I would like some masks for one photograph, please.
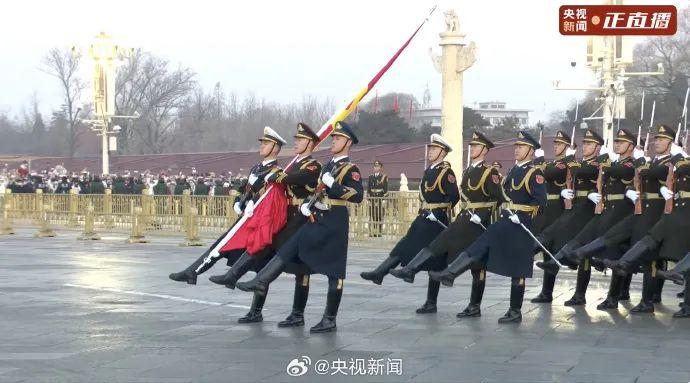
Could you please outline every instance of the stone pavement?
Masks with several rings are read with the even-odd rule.
[[[427,275],[419,274],[414,286],[387,276],[382,287],[362,281],[357,274],[374,266],[386,252],[352,247],[337,333],[310,335],[307,329],[319,321],[325,300],[326,278],[314,276],[304,329],[278,329],[275,325],[291,311],[293,278],[282,276],[271,287],[262,324],[238,325],[235,320],[246,312],[252,296],[213,285],[206,278],[227,269],[219,263],[194,286],[172,282],[166,275],[182,268],[199,255],[202,249],[177,247],[178,239],[154,237],[149,245],[126,245],[123,237],[105,237],[102,241],[78,242],[74,232],[59,232],[57,238],[33,239],[30,230],[20,230],[17,235],[0,239],[0,382],[324,382],[329,381],[404,382],[690,382],[690,320],[672,320],[671,315],[676,309],[678,287],[668,283],[656,315],[629,315],[629,308],[639,300],[640,276],[633,279],[633,302],[623,304],[617,313],[600,312],[594,308],[605,296],[608,277],[594,273],[585,308],[571,309],[562,304],[572,293],[574,273],[566,271],[557,283],[557,297],[553,305],[535,305],[526,301],[540,290],[540,271],[529,281],[522,325],[497,325],[497,320],[508,307],[509,279],[489,275],[482,318],[459,320],[454,315],[467,304],[470,277],[459,277],[454,288],[441,290],[438,315],[415,315],[414,310],[424,302]],[[307,364],[303,356],[311,358],[306,375],[290,377],[285,371],[290,360]],[[316,367],[329,371],[327,376],[316,373]],[[401,365],[402,373],[385,370]]]

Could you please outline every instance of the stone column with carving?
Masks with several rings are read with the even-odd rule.
[[[472,42],[468,44],[465,41],[465,35],[460,29],[458,17],[453,9],[445,12],[446,31],[440,33],[442,52],[440,56],[431,53],[432,61],[437,71],[442,74],[441,134],[451,145],[454,150],[446,158],[451,164],[458,178],[467,164],[463,164],[463,75],[464,71],[473,65],[476,59],[476,44]]]

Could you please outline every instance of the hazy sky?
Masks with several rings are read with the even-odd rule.
[[[440,76],[434,69],[428,54],[430,46],[438,52],[439,32],[444,29],[442,10],[454,7],[460,16],[461,29],[467,33],[467,39],[478,44],[478,61],[465,74],[465,105],[491,100],[506,101],[511,108],[533,109],[532,122],[545,118],[551,110],[563,108],[582,92],[552,90],[552,81],[559,78],[564,83],[586,83],[592,77],[583,64],[586,38],[582,37],[563,37],[558,32],[558,6],[569,3],[598,4],[592,0],[565,1],[553,0],[430,1],[426,0],[404,1],[381,0],[319,1],[294,0],[286,1],[187,1],[121,0],[108,2],[88,0],[52,1],[24,0],[3,2],[3,18],[0,24],[3,52],[0,62],[0,109],[18,113],[36,91],[44,113],[61,104],[57,81],[38,70],[44,54],[53,46],[87,46],[98,32],[106,31],[120,44],[144,49],[196,70],[201,85],[210,90],[218,80],[226,91],[234,90],[240,95],[252,92],[261,97],[280,102],[296,102],[307,94],[332,97],[338,104],[353,95],[385,62],[421,21],[434,3],[440,7],[418,37],[378,85],[379,94],[393,91],[413,93],[420,101],[427,83],[432,93],[432,104],[440,105]],[[687,6],[689,0],[638,0],[639,4],[674,4],[679,7]],[[571,69],[570,60],[580,61],[579,68]],[[88,79],[89,69],[86,64],[84,78]]]

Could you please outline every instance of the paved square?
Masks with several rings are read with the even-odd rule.
[[[345,292],[338,318],[338,333],[311,335],[307,329],[319,321],[325,304],[326,278],[314,276],[304,329],[280,329],[275,325],[291,311],[293,278],[283,275],[271,286],[262,324],[238,325],[235,320],[247,311],[252,295],[219,287],[207,281],[208,276],[226,271],[220,262],[194,286],[169,281],[167,275],[182,268],[199,255],[202,249],[178,247],[179,239],[152,237],[152,244],[125,245],[122,237],[104,237],[103,241],[76,242],[76,232],[59,232],[57,238],[33,239],[31,230],[19,230],[18,235],[0,238],[0,382],[318,382],[331,381],[402,382],[690,382],[690,320],[673,320],[670,315],[677,310],[677,286],[666,284],[663,300],[655,315],[629,315],[629,309],[639,300],[641,277],[633,279],[632,302],[624,302],[619,312],[600,312],[594,308],[605,296],[609,277],[593,273],[586,308],[567,308],[562,303],[572,295],[574,272],[564,271],[558,282],[554,305],[534,305],[527,301],[540,290],[540,278],[529,279],[522,325],[497,325],[497,320],[508,307],[509,279],[489,275],[481,318],[458,320],[454,315],[467,304],[470,276],[459,277],[454,288],[441,290],[438,314],[416,315],[413,311],[424,302],[427,276],[420,273],[414,286],[387,276],[382,287],[361,280],[357,274],[373,267],[386,255],[386,251],[351,247]],[[291,378],[285,371],[291,360],[305,356],[311,359],[306,375]],[[401,359],[402,375],[385,371]],[[330,368],[325,376],[314,370],[318,364]]]

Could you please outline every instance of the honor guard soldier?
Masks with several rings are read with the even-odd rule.
[[[671,149],[671,159],[669,163],[669,169],[672,173],[673,182],[670,186],[666,181],[658,190],[667,205],[661,218],[649,231],[646,236],[641,239],[617,261],[604,260],[604,264],[612,269],[614,274],[623,275],[636,271],[641,266],[648,265],[652,262],[662,260],[677,262],[676,266],[670,271],[656,270],[656,277],[672,279],[676,284],[685,281],[684,300],[679,311],[674,314],[675,318],[690,318],[690,299],[688,282],[690,278],[690,257],[686,255],[690,249],[690,238],[687,234],[690,230],[690,158],[679,146],[674,143]]]
[[[628,185],[625,196],[635,207],[635,214],[630,215],[614,225],[603,235],[574,251],[569,257],[569,261],[577,264],[587,257],[592,257],[592,264],[601,269],[599,253],[607,249],[628,249],[644,237],[662,216],[665,204],[660,192],[660,188],[666,180],[668,172],[668,164],[671,158],[670,151],[675,135],[675,131],[667,126],[661,125],[656,133],[654,147],[656,157],[652,160],[644,157],[645,153],[640,147],[634,149],[633,156],[637,181],[637,185]],[[657,279],[652,271],[666,261],[650,261],[644,274],[642,298],[641,302],[630,310],[631,313],[649,313],[654,312],[654,306],[655,294],[660,293],[659,289],[663,281]],[[624,282],[630,276],[620,276],[613,272],[606,300],[600,305],[600,309],[616,309]],[[609,260],[618,259],[618,256],[610,256]],[[619,257],[622,253],[618,252]]]
[[[544,229],[554,223],[562,214],[565,209],[565,204],[572,202],[573,190],[566,191],[566,182],[569,172],[567,164],[574,160],[575,149],[571,147],[571,137],[563,131],[558,131],[553,142],[553,149],[554,159],[548,162],[544,160],[544,152],[542,148],[535,151],[535,166],[542,170],[546,182],[547,194],[547,205],[543,212],[536,217],[533,224],[533,233],[538,236]],[[556,276],[545,271],[543,279],[542,291],[538,296],[531,300],[534,303],[552,302]],[[547,243],[543,243],[553,253],[557,252]],[[548,255],[543,253],[544,261],[548,261]],[[570,197],[571,202],[567,202],[566,197]]]
[[[265,292],[269,284],[279,276],[289,262],[299,261],[305,264],[312,272],[328,276],[328,290],[326,308],[321,321],[309,331],[313,333],[336,331],[336,318],[343,291],[343,283],[346,273],[349,220],[348,203],[361,203],[364,195],[360,172],[357,166],[349,161],[349,152],[352,145],[357,144],[358,140],[351,128],[344,122],[337,122],[334,126],[330,151],[333,155],[332,160],[324,166],[316,192],[300,208],[302,213],[311,220],[304,225],[282,246],[271,260],[251,281],[237,283],[237,287],[244,291],[252,291]]]
[[[443,271],[429,271],[430,277],[441,282],[445,285],[451,285],[456,277],[468,270],[475,268],[485,267],[487,271],[500,275],[511,277],[510,309],[497,321],[501,323],[510,323],[522,321],[521,309],[525,290],[525,278],[531,277],[534,251],[534,240],[528,231],[539,209],[546,207],[547,197],[543,173],[532,164],[534,151],[540,148],[539,142],[526,132],[521,131],[515,143],[515,155],[516,163],[506,175],[503,185],[501,218],[493,224],[466,249]]]
[[[374,163],[374,173],[368,177],[367,188],[367,196],[369,197],[370,215],[370,237],[380,237],[381,235],[382,221],[385,214],[383,205],[384,205],[383,198],[388,194],[388,178],[386,174],[382,172],[383,164],[377,160]]]
[[[391,269],[400,264],[414,270],[422,269],[433,270],[440,270],[447,265],[440,258],[428,263],[431,253],[424,250],[449,224],[451,211],[460,198],[455,176],[450,164],[444,160],[447,154],[452,151],[451,147],[439,134],[432,134],[427,151],[428,160],[432,163],[424,172],[420,186],[420,194],[423,202],[418,214],[405,235],[392,250],[389,256],[373,271],[359,274],[363,279],[372,281],[376,284],[381,284],[383,278]],[[440,284],[436,281],[430,279],[428,284],[427,299],[423,306],[416,311],[420,314],[429,313],[435,313],[437,309],[436,305]],[[424,256],[414,257],[422,251]],[[414,278],[413,273],[409,279],[410,283]]]
[[[455,259],[456,256],[474,242],[494,220],[498,201],[502,201],[502,191],[501,180],[497,169],[485,163],[485,157],[494,144],[479,132],[473,132],[470,147],[469,157],[471,162],[464,171],[460,182],[461,210],[452,223],[425,248],[423,248],[403,269],[394,269],[390,271],[391,275],[409,282],[413,281],[415,274],[421,270],[421,264],[435,262],[438,257],[442,258],[444,268]],[[457,318],[470,317],[477,317],[481,315],[480,307],[484,292],[486,271],[482,266],[472,268],[472,285],[469,305],[461,312],[457,314]],[[436,302],[436,296],[427,297],[427,301]]]
[[[257,263],[269,256],[273,255],[307,222],[307,218],[300,212],[300,207],[304,200],[313,193],[317,185],[322,165],[312,157],[312,152],[320,140],[317,134],[305,123],[299,123],[295,134],[294,153],[297,158],[291,167],[286,172],[279,168],[274,168],[265,178],[266,182],[284,185],[289,199],[286,224],[273,238],[271,245],[255,254],[243,253],[228,272],[223,275],[209,277],[212,282],[233,289],[240,278],[250,270],[259,271],[256,267]],[[308,298],[310,278],[308,269],[302,264],[289,264],[285,271],[289,273],[295,274],[295,286],[292,312],[285,321],[279,322],[278,327],[292,327],[304,325],[304,311]],[[263,321],[261,310],[267,294],[254,293],[251,316],[243,319],[242,323],[257,322]]]
[[[574,251],[602,235],[617,223],[633,213],[634,205],[625,195],[626,190],[633,182],[635,170],[632,155],[637,137],[626,129],[619,129],[614,140],[614,149],[615,155],[611,159],[605,146],[602,146],[599,159],[599,177],[602,190],[590,193],[588,197],[595,205],[595,216],[579,232],[576,236],[565,245],[554,257],[560,261],[565,262],[573,269],[578,269],[578,274],[575,293],[571,299],[564,303],[568,306],[586,305],[586,292],[591,275],[590,258],[584,257],[578,265],[572,262]],[[536,265],[553,274],[558,274],[559,267],[554,260],[550,260]],[[607,249],[603,257],[614,259],[621,256],[619,249]],[[606,309],[605,304],[598,309]]]
[[[238,216],[243,214],[249,216],[253,216],[254,205],[264,190],[265,182],[263,178],[272,170],[278,167],[277,157],[282,147],[286,142],[279,134],[269,127],[265,127],[262,135],[259,139],[260,145],[259,152],[263,160],[253,167],[247,180],[240,188],[242,194],[236,197],[233,207]],[[221,257],[227,258],[230,265],[234,263],[244,252],[240,249],[225,253],[218,257],[213,257],[209,256],[210,253],[226,235],[224,234],[217,239],[201,256],[184,270],[179,272],[170,274],[169,278],[175,281],[185,282],[196,285],[197,276],[211,268]]]

